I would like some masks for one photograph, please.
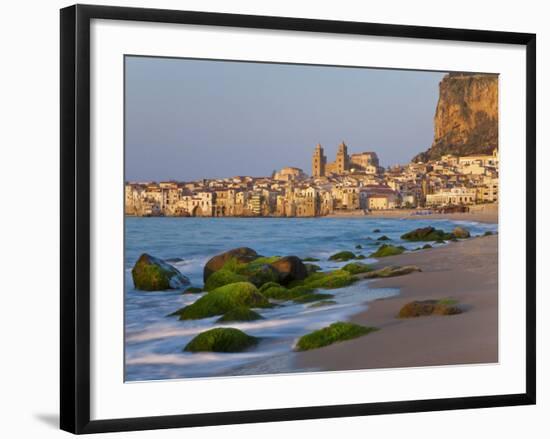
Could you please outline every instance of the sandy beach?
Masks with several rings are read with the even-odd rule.
[[[416,265],[423,271],[404,276],[370,281],[370,287],[399,288],[400,295],[390,298],[371,302],[368,309],[352,317],[352,321],[362,325],[379,327],[379,331],[357,339],[297,354],[296,360],[298,368],[324,370],[352,370],[374,368],[405,367],[498,362],[498,236],[487,236],[451,243],[447,246],[382,259],[377,265],[381,267],[389,265]],[[395,316],[403,305],[414,300],[438,299],[451,298],[458,300],[464,310],[462,314],[450,316],[435,316],[399,319]]]

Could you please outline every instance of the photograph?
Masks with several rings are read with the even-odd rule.
[[[389,369],[499,363],[498,231],[499,193],[499,72],[439,71],[131,55],[124,55],[124,201],[124,359],[124,382]]]

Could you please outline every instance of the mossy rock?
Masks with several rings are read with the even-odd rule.
[[[205,284],[205,291],[212,291],[216,289],[225,285],[232,284],[239,282],[245,282],[249,280],[246,276],[238,274],[234,272],[224,268],[217,271],[211,274],[208,278]]]
[[[401,276],[415,272],[420,272],[421,270],[419,267],[412,265],[408,266],[388,266],[381,269],[376,270],[372,271],[366,273],[364,277],[369,279],[374,278],[381,278]]]
[[[264,290],[262,293],[266,298],[277,300],[288,300],[297,296],[288,289],[279,285],[280,286],[273,286]]]
[[[259,340],[255,337],[249,335],[235,328],[215,328],[201,333],[194,338],[185,346],[184,351],[191,352],[223,352],[230,353],[243,351],[257,344]]]
[[[183,292],[183,294],[195,294],[202,293],[204,290],[202,288],[198,287],[187,287]]]
[[[307,287],[315,289],[335,289],[344,287],[350,285],[358,279],[346,270],[336,270],[331,272],[317,272],[305,279],[304,284]]]
[[[297,281],[305,279],[308,275],[308,272],[306,267],[302,260],[296,256],[285,256],[270,264],[279,274],[279,282],[284,285],[285,285],[293,281]]]
[[[296,303],[300,303],[301,304],[314,302],[333,298],[335,296],[331,294],[321,293],[309,293],[311,294],[306,294],[295,298],[295,299],[292,300]]]
[[[253,321],[263,319],[261,315],[247,307],[240,306],[230,310],[216,321],[220,323],[227,322],[238,322]]]
[[[268,264],[263,264],[252,271],[247,276],[249,281],[259,287],[267,283],[276,282],[280,281],[280,273],[272,266]]]
[[[429,249],[433,248],[432,245],[428,244],[426,244],[422,246],[422,249]]]
[[[349,251],[342,251],[332,255],[328,258],[329,260],[334,261],[344,262],[349,260],[356,259],[356,255],[353,252]]]
[[[320,259],[312,257],[307,257],[302,259],[303,262],[316,262],[320,261]]]
[[[462,313],[462,311],[460,307],[456,305],[457,301],[449,301],[449,299],[445,299],[441,301],[432,300],[415,301],[408,303],[401,308],[398,314],[398,318],[408,318],[425,316],[436,315],[454,315]]]
[[[347,264],[340,269],[346,271],[352,275],[356,274],[365,273],[371,271],[372,271],[372,269],[369,265],[359,262],[353,262]]]
[[[179,289],[189,284],[189,279],[180,273],[176,268],[159,258],[154,257],[148,254],[144,253],[137,260],[132,270],[132,276],[135,288],[139,290],[148,291],[158,291],[172,289]]]
[[[277,282],[268,282],[259,287],[259,291],[262,293],[266,290],[273,287],[281,287],[281,285]]]
[[[316,290],[316,289],[306,285],[298,285],[289,289],[289,298],[293,298],[301,296],[312,293]]]
[[[307,263],[305,264],[308,276],[319,271],[321,271],[321,267],[319,265]]]
[[[430,227],[418,228],[406,233],[401,236],[401,239],[411,241],[439,241],[450,240],[455,236],[451,233],[447,233],[442,230],[429,226]]]
[[[215,272],[222,269],[229,260],[233,260],[235,263],[242,264],[247,264],[260,257],[253,249],[246,247],[239,247],[217,255],[211,258],[205,265],[203,272],[203,279],[205,283],[210,276]],[[233,270],[227,268],[231,271]]]
[[[459,226],[458,226],[453,229],[452,234],[453,234],[455,238],[462,239],[466,239],[470,237],[471,236],[469,230],[463,227]]]
[[[222,315],[231,310],[238,307],[257,308],[266,308],[271,306],[266,297],[260,293],[254,285],[248,282],[239,282],[220,287],[208,293],[200,298],[195,302],[173,313],[178,315],[180,320],[199,319],[210,317],[218,315]]]
[[[346,322],[336,322],[327,327],[326,327],[303,336],[298,341],[296,347],[296,351],[302,351],[320,348],[336,343],[357,338],[368,334],[378,330],[378,328],[372,327],[366,327],[352,323]]]
[[[357,255],[356,258],[357,260],[361,260],[366,259],[366,256],[362,255]]]
[[[377,241],[386,241],[391,240],[390,238],[385,235],[380,236],[378,239],[377,237]]]
[[[333,300],[321,300],[321,301],[310,303],[312,304],[308,305],[308,308],[317,308],[330,306],[338,304],[337,303],[337,302]]]
[[[400,246],[395,246],[386,244],[382,244],[377,250],[370,255],[372,257],[378,258],[383,257],[393,256],[402,254],[406,249],[404,247]]]
[[[491,231],[485,231],[483,235],[484,236],[492,236],[494,233]]]

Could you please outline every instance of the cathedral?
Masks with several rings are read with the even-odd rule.
[[[340,175],[348,173],[361,172],[369,174],[375,174],[379,172],[379,161],[376,152],[365,152],[349,155],[346,144],[343,141],[338,147],[335,161],[328,163],[322,146],[318,143],[315,149],[312,160],[312,177],[323,177],[331,174]]]

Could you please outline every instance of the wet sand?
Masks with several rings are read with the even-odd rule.
[[[351,321],[366,326],[376,326],[381,330],[363,337],[314,350],[296,354],[296,367],[301,369],[332,370],[352,370],[374,368],[407,367],[498,362],[498,236],[487,236],[451,243],[447,246],[381,259],[377,265],[381,267],[389,265],[415,265],[421,268],[422,272],[391,278],[368,281],[371,288],[400,288],[400,295],[390,298],[371,302],[368,309],[352,317]],[[404,319],[395,318],[402,305],[414,300],[438,299],[451,298],[459,301],[464,310],[462,314],[451,316],[433,316]]]

